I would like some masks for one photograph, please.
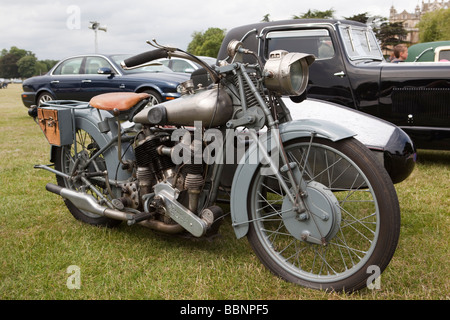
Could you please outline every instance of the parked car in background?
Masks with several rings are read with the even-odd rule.
[[[191,73],[201,68],[202,67],[198,64],[189,60],[184,59],[180,58],[173,58],[169,59],[160,59],[157,61],[161,63],[165,66],[169,68],[174,72]],[[216,58],[209,57],[203,56],[198,56],[201,60],[209,64],[210,65],[214,65],[216,62]]]
[[[352,21],[312,19],[301,19],[254,24],[238,27],[228,31],[218,55],[219,61],[227,58],[227,44],[234,39],[242,41],[245,47],[257,53],[264,64],[271,51],[282,49],[292,52],[315,54],[316,60],[310,67],[310,77],[307,92],[307,97],[335,103],[358,110],[388,121],[403,129],[413,140],[417,148],[432,149],[450,149],[450,63],[412,63],[390,64],[385,61],[377,40],[372,31],[367,25]],[[248,61],[254,63],[255,59],[248,55]],[[294,97],[296,101],[302,98]]]
[[[450,41],[438,41],[432,42],[421,43],[413,45],[408,48],[408,59],[404,62],[445,62],[450,61]]]
[[[151,66],[125,71],[120,66],[120,62],[132,55],[107,55],[95,54],[93,55],[81,55],[70,57],[59,62],[46,75],[33,77],[25,80],[22,85],[23,89],[22,100],[25,106],[39,105],[49,100],[71,100],[88,101],[93,97],[99,94],[111,92],[147,92],[151,95],[150,103],[155,104],[177,98],[181,95],[177,90],[179,84],[189,79],[189,74],[176,73],[161,65]]]

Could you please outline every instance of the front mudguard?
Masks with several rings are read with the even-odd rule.
[[[241,161],[236,170],[234,176],[231,189],[231,195],[230,206],[232,223],[237,239],[242,238],[247,234],[249,227],[247,210],[247,204],[248,192],[253,182],[253,178],[259,167],[259,164],[250,163],[249,159],[255,159],[255,153],[258,152],[256,144],[253,144],[245,154],[245,162]],[[314,134],[317,137],[324,138],[333,141],[337,141],[355,136],[355,133],[343,127],[329,121],[308,119],[309,120],[297,120],[282,124],[279,128],[283,143],[287,143],[291,140],[304,137],[310,137]],[[264,135],[266,140],[270,138],[270,135]],[[261,141],[264,145],[268,141]]]

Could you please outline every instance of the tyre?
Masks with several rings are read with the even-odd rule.
[[[395,189],[387,173],[366,147],[353,138],[335,142],[317,138],[312,142],[308,139],[293,139],[285,144],[285,151],[290,163],[295,163],[291,170],[305,192],[303,196],[306,211],[298,212],[274,175],[262,175],[259,169],[255,175],[248,196],[248,211],[250,226],[247,236],[254,251],[263,264],[275,274],[286,280],[309,288],[351,292],[365,287],[373,275],[373,270],[381,272],[386,268],[392,258],[398,242],[400,227],[400,210]],[[291,185],[285,173],[282,173],[290,192],[294,197],[298,194],[298,188]]]
[[[98,144],[89,133],[81,129],[77,129],[76,134],[76,153],[74,144],[56,148],[55,159],[55,169],[64,173],[70,175],[78,169],[73,167],[77,164],[78,168],[85,163],[100,149]],[[119,225],[121,221],[112,219],[78,209],[73,203],[66,199],[64,199],[66,205],[70,212],[76,219],[89,224],[97,226],[114,227]],[[98,200],[100,196],[96,193],[84,182],[80,179],[67,179],[56,175],[58,185],[73,190],[90,194]],[[88,180],[100,193],[104,197],[110,200],[113,186],[109,186],[101,179],[92,178]],[[106,169],[106,162],[101,154],[99,157],[95,158],[87,168],[87,172],[104,172]]]
[[[156,105],[162,102],[162,98],[160,94],[154,90],[149,89],[142,92],[149,94],[150,95],[149,100],[149,104],[148,102],[147,106],[151,106]]]
[[[54,100],[54,98],[50,93],[46,92],[39,94],[37,101],[37,105],[40,106],[44,103],[45,103],[49,101]]]

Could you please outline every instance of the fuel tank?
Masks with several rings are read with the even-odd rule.
[[[214,88],[205,90],[200,90],[192,94],[186,94],[177,99],[166,102],[144,109],[135,116],[132,120],[137,123],[156,125],[194,126],[194,121],[201,121],[203,127],[209,128],[224,125],[232,117],[233,109],[232,101],[226,90],[216,86]]]

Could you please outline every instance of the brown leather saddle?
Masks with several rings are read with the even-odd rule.
[[[151,96],[146,93],[122,92],[112,92],[98,95],[92,98],[89,103],[93,107],[99,109],[108,111],[112,111],[116,110],[120,112],[126,111],[130,109],[143,100],[148,98]]]

